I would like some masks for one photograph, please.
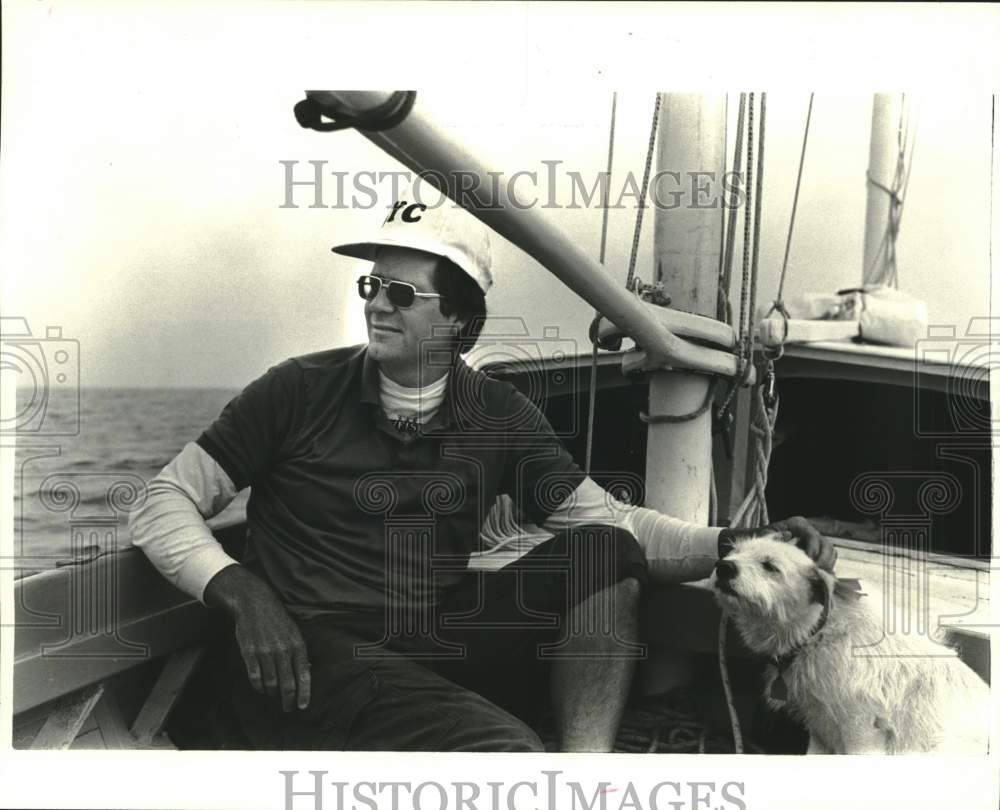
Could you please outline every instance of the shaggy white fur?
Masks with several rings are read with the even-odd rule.
[[[986,753],[988,747],[989,687],[957,657],[955,651],[922,635],[884,632],[884,624],[863,598],[844,596],[835,589],[837,578],[819,568],[804,552],[792,544],[769,538],[745,540],[717,565],[713,578],[717,599],[750,649],[771,658],[764,685],[770,706],[786,708],[806,726],[815,745],[809,749],[851,754],[948,753]]]

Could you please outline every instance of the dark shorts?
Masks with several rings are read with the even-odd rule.
[[[497,572],[467,572],[458,586],[428,615],[388,615],[365,617],[320,617],[299,624],[309,651],[313,697],[307,709],[283,713],[277,701],[252,691],[234,643],[228,657],[234,685],[228,698],[248,743],[258,749],[510,751],[543,751],[534,728],[547,701],[550,665],[564,655],[569,638],[590,633],[613,634],[609,616],[570,616],[571,609],[595,593],[630,577],[645,585],[648,570],[641,549],[629,533],[607,526],[586,526],[562,532]],[[634,646],[622,641],[622,655],[637,654]]]

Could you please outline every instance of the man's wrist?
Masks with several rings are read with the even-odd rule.
[[[232,617],[236,615],[248,598],[252,598],[257,585],[263,583],[243,566],[239,564],[233,564],[222,569],[209,581],[205,588],[204,595],[204,602],[208,607],[220,609]]]

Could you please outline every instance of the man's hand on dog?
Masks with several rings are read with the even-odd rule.
[[[800,548],[823,569],[832,572],[837,558],[837,552],[832,542],[824,536],[804,518],[795,516],[753,529],[745,529],[725,528],[720,534],[718,543],[720,559],[727,555],[735,543],[742,540],[765,536],[776,536],[787,542],[792,542]]]

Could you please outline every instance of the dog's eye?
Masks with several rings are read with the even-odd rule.
[[[762,564],[763,568],[769,572],[774,573],[778,573],[778,568],[769,560],[764,560]]]

